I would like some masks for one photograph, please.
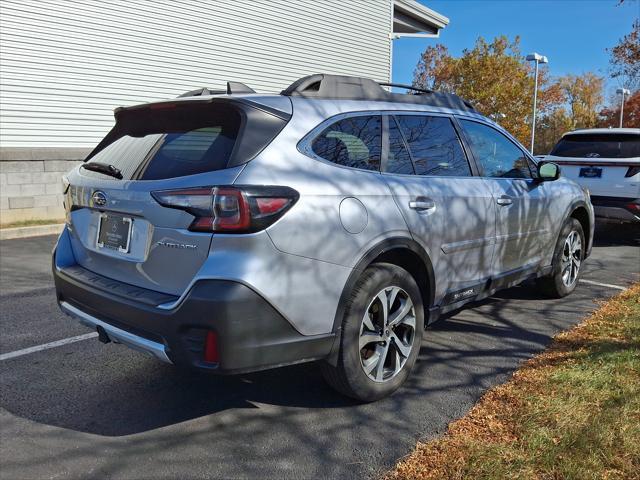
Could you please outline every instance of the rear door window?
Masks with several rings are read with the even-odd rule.
[[[632,134],[570,134],[564,136],[557,144],[552,151],[551,155],[563,157],[577,158],[625,158],[640,157],[640,135]]]
[[[378,114],[369,116],[355,116],[342,119],[332,124],[324,130],[312,141],[311,148],[314,154],[323,159],[342,166],[367,170],[379,171],[381,158],[381,118]]]
[[[389,129],[389,149],[385,172],[399,174],[415,174],[414,169],[410,155],[406,146],[400,130],[393,116],[390,116],[388,121]]]
[[[416,174],[432,176],[471,176],[471,170],[460,141],[450,118],[446,117],[414,115],[398,115],[396,118],[408,145],[413,161]]]

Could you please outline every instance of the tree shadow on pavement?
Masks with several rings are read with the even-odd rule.
[[[23,362],[19,369],[11,368],[12,361],[2,363],[0,373],[4,384],[16,382],[21,388],[2,388],[0,395],[2,406],[15,415],[37,422],[104,436],[121,436],[144,432],[232,409],[253,409],[266,405],[312,409],[346,409],[363,407],[356,402],[337,394],[323,382],[317,364],[299,365],[239,376],[218,376],[181,370],[162,364],[117,345],[103,345],[91,340],[80,348],[67,346],[48,356],[41,354]],[[417,395],[438,392],[440,388],[479,388],[491,383],[496,375],[511,371],[516,363],[548,344],[553,333],[567,324],[564,313],[575,311],[574,303],[584,302],[580,295],[562,301],[542,300],[530,284],[500,292],[495,296],[449,315],[426,330],[419,361],[406,387],[384,402],[404,402],[409,391]],[[427,380],[434,366],[443,373],[444,382]],[[473,364],[484,373],[478,376],[467,376],[468,366]]]

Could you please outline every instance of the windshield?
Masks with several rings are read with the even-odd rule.
[[[625,158],[640,157],[640,135],[634,134],[571,134],[564,136],[552,150],[551,155],[562,157],[603,158]]]

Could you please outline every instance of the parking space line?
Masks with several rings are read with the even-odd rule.
[[[85,334],[76,336],[40,345],[2,354],[0,354],[0,361],[6,360],[53,348],[97,337],[98,336],[97,331]],[[626,287],[610,284],[602,283],[584,279],[580,279],[580,282],[587,284],[620,290],[626,290]]]
[[[627,288],[621,286],[603,283],[593,281],[584,279],[580,279],[580,282],[592,285],[600,286],[615,289],[622,290],[626,290]]]
[[[36,352],[53,348],[97,337],[98,336],[97,331],[85,334],[76,336],[48,343],[11,352],[0,354],[0,361],[2,361]]]

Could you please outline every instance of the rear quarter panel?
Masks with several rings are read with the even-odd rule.
[[[328,105],[325,113],[317,103],[307,104],[295,105],[294,118],[273,143],[258,157],[249,163],[237,179],[236,184],[286,185],[298,191],[301,197],[291,210],[267,230],[277,249],[287,253],[350,267],[354,266],[362,255],[372,246],[390,236],[409,236],[406,225],[381,174],[348,168],[311,158],[298,150],[297,145],[305,135],[329,116],[336,113],[334,105]]]
[[[551,264],[556,242],[560,233],[563,223],[572,213],[578,207],[586,207],[590,215],[590,231],[585,233],[592,242],[594,221],[593,216],[593,211],[590,200],[587,195],[577,183],[565,177],[562,177],[555,181],[543,182],[542,186],[545,190],[547,210],[545,213],[548,217],[551,233],[550,239],[541,263],[543,266]]]

